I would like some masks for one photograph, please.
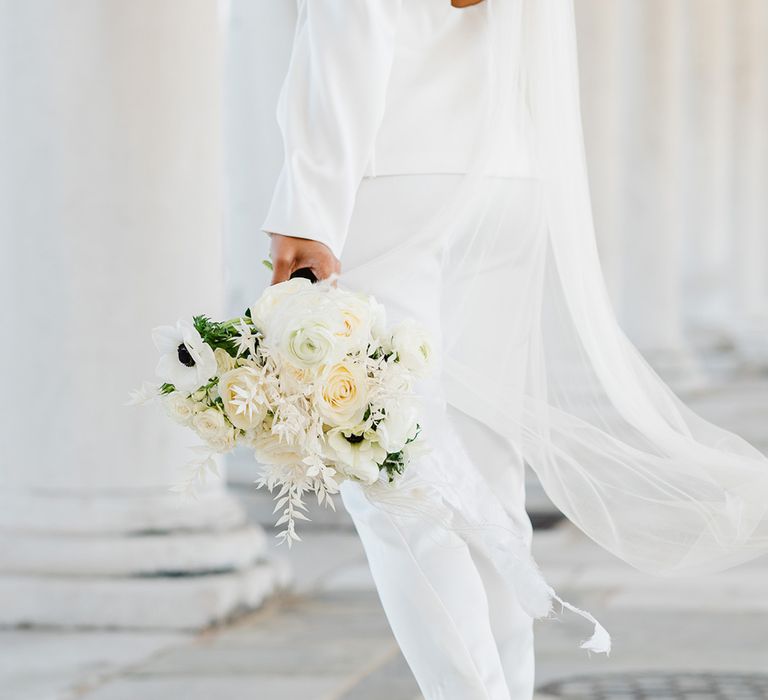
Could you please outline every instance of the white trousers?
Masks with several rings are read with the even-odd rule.
[[[458,532],[447,529],[429,519],[390,512],[371,503],[359,485],[348,481],[342,487],[342,499],[357,528],[390,626],[426,700],[529,700],[533,697],[534,663],[532,619],[519,605],[509,581],[505,581],[484,554]],[[428,327],[439,345],[447,329],[442,329],[443,306],[462,294],[460,276],[444,269],[445,261],[439,240],[407,252],[391,254],[398,244],[420,230],[458,175],[406,175],[366,178],[361,185],[342,262],[342,285],[374,294],[386,307],[390,323],[404,317],[413,318]],[[428,385],[431,400],[445,413],[443,427],[458,436],[471,463],[465,468],[478,470],[493,490],[504,495],[504,506],[525,533],[530,546],[531,527],[524,508],[524,464],[509,441],[444,400],[439,376]],[[516,180],[508,184],[520,205],[508,215],[519,218],[519,230],[532,226],[536,183],[531,180]],[[444,450],[439,434],[426,436],[432,450]],[[488,284],[503,283],[492,279],[489,271]]]

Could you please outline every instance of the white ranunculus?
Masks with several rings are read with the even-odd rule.
[[[385,418],[377,424],[376,431],[378,441],[388,453],[396,453],[402,450],[408,441],[416,436],[418,425],[418,413],[415,406],[409,402],[403,401],[390,401],[384,406]]]
[[[233,425],[243,430],[251,430],[257,426],[263,421],[268,409],[268,401],[265,391],[263,375],[259,370],[249,366],[244,366],[230,370],[219,378],[218,389],[227,416]]]
[[[361,439],[355,437],[353,432],[340,428],[334,428],[326,433],[327,456],[335,463],[339,471],[345,476],[357,479],[365,484],[372,484],[379,478],[380,465],[385,460],[387,453],[378,443],[369,439],[364,434]]]
[[[311,286],[311,282],[304,278],[293,278],[278,284],[272,285],[266,288],[256,302],[250,306],[251,319],[257,329],[265,331],[269,325],[272,314],[278,304],[287,297],[305,290]]]
[[[381,364],[378,371],[378,378],[379,382],[385,391],[390,394],[411,394],[413,387],[413,375],[409,369],[399,362],[394,361],[391,357],[387,362]]]
[[[271,311],[268,322],[264,330],[263,345],[277,354],[285,362],[314,374],[321,366],[338,362],[345,355],[348,344],[337,334],[345,326],[341,309],[337,303],[331,289],[325,286],[304,285],[305,287],[278,299]]]
[[[227,422],[225,416],[217,409],[213,408],[209,408],[194,415],[191,422],[191,425],[201,438],[207,441],[224,436],[231,429]]]
[[[198,409],[198,403],[192,400],[180,392],[172,392],[164,397],[163,401],[167,414],[176,422],[182,425],[188,425]]]
[[[363,365],[348,360],[326,367],[318,378],[315,397],[317,408],[325,424],[334,427],[348,427],[361,422],[368,406],[369,394],[369,380]]]
[[[337,338],[332,328],[321,319],[309,318],[304,320],[298,319],[292,324],[285,328],[279,340],[278,345],[281,355],[291,364],[301,369],[314,370],[337,359],[340,355]]]
[[[391,339],[392,349],[396,352],[398,360],[405,368],[417,374],[423,374],[430,368],[433,357],[433,348],[425,329],[411,320],[406,320],[397,325],[392,332]]]
[[[203,341],[199,333],[189,321],[181,319],[175,326],[163,326],[155,328],[152,333],[153,340],[158,350],[162,354],[156,369],[157,375],[165,382],[171,384],[180,392],[190,393],[206,383],[217,374],[218,369],[213,349]]]

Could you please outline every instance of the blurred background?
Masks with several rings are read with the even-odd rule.
[[[290,552],[272,546],[270,497],[253,491],[254,463],[245,455],[230,459],[223,478],[204,487],[197,501],[181,501],[169,492],[194,440],[150,410],[124,407],[129,392],[152,374],[156,359],[148,331],[186,314],[239,314],[266,286],[267,237],[259,230],[283,154],[274,108],[290,52],[296,4],[260,0],[0,0],[0,297],[3,301],[1,349],[6,400],[0,405],[0,691],[2,700],[205,698],[414,700],[418,692],[386,626],[356,536],[345,513],[316,512],[304,543]],[[586,139],[601,257],[620,322],[653,365],[694,409],[768,450],[768,8],[767,0],[576,0]],[[559,518],[531,477],[529,505],[537,529],[535,555],[560,595],[589,608],[614,634],[612,658],[587,658],[574,643],[588,632],[570,618],[537,624],[538,676],[541,697],[627,698],[666,697],[768,698],[768,561],[759,561],[718,577],[672,582],[645,577],[612,560]]]

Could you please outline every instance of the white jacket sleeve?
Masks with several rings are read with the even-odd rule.
[[[262,230],[321,241],[339,258],[347,233],[357,191],[370,157],[375,137],[383,116],[387,84],[393,60],[395,32],[402,0],[304,0],[300,5],[294,45],[287,75],[281,90],[277,111],[284,144],[284,162]]]

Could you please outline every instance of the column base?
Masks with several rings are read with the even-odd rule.
[[[266,599],[287,582],[285,566],[262,562],[237,571],[179,576],[140,577],[44,576],[0,574],[0,626],[55,626],[60,627],[183,630],[197,630],[230,619],[239,613],[259,607]]]
[[[15,507],[0,517],[0,625],[28,625],[154,629],[199,629],[260,605],[269,595],[289,583],[287,563],[273,555],[264,530],[249,523],[241,504],[221,487],[204,495],[199,501],[183,502],[163,494],[136,496],[35,493],[11,500]]]

